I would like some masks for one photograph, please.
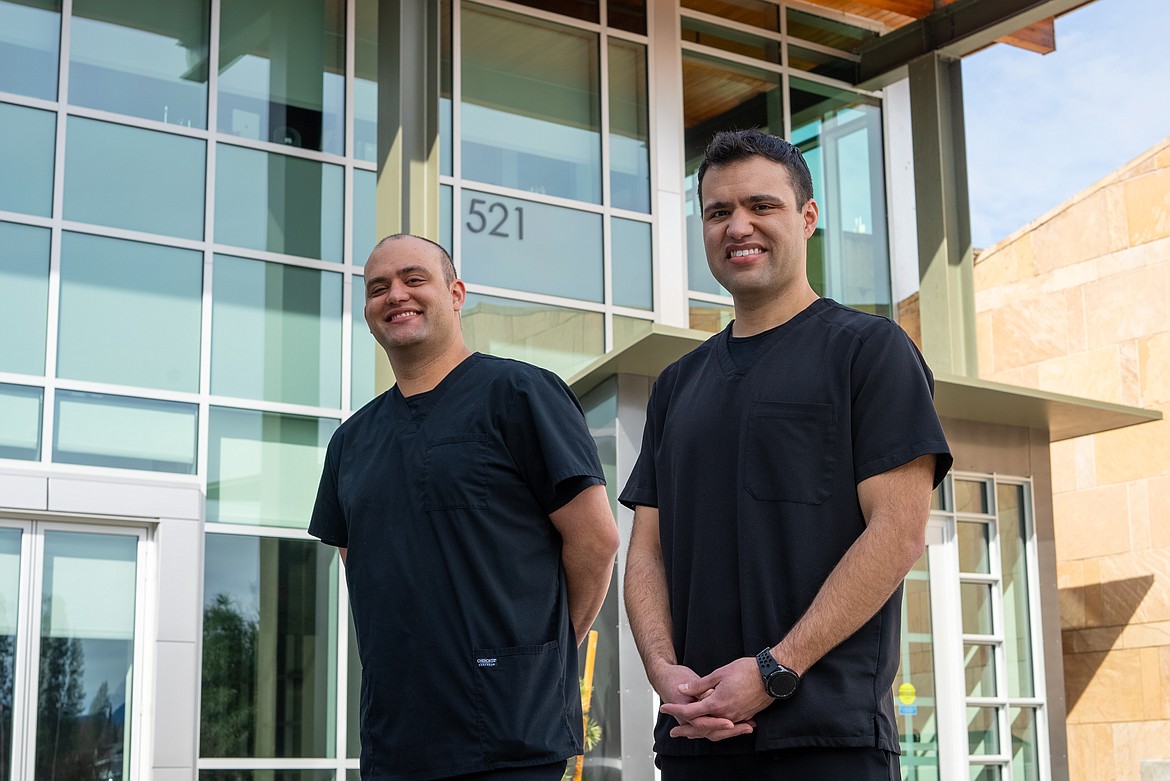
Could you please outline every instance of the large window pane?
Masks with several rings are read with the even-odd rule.
[[[320,0],[236,0],[221,5],[219,72],[219,130],[236,136],[338,154],[344,153],[344,114],[345,4]]]
[[[966,634],[990,635],[993,630],[992,597],[993,591],[991,584],[979,583],[961,583],[960,587],[962,631]]]
[[[57,376],[66,378],[194,392],[199,390],[202,272],[202,254],[196,251],[67,232],[62,237],[60,277],[61,281]]]
[[[779,8],[775,4],[761,0],[682,0],[681,7],[728,19],[740,23],[758,27],[774,32],[780,32]]]
[[[336,718],[337,608],[338,557],[334,549],[311,541],[210,534],[206,538],[204,593],[200,751],[201,757],[324,757],[334,755]],[[233,773],[229,775],[199,777],[246,778]]]
[[[0,779],[7,781],[12,778],[12,752],[14,725],[13,701],[15,684],[16,645],[18,640],[17,607],[23,601],[20,592],[20,565],[22,532],[18,529],[5,528],[0,530],[0,682]]]
[[[60,28],[60,0],[0,0],[0,90],[50,100],[55,99],[57,94]]]
[[[930,619],[931,607],[930,578],[928,556],[924,553],[906,576],[902,613],[903,617],[903,639],[899,670],[893,686],[902,758],[903,777],[911,781],[926,781],[938,778],[938,727],[936,713],[934,642]]]
[[[377,161],[377,130],[378,0],[356,0],[356,20],[354,98],[354,143],[353,156],[358,159],[373,162]]]
[[[462,6],[462,86],[461,119],[463,176],[469,179],[596,203],[601,201],[599,47],[597,34],[469,4]]]
[[[1036,708],[1013,708],[1008,711],[1010,723],[1012,744],[1012,781],[1039,781],[1040,776],[1039,759],[1039,737],[1036,720]]]
[[[54,113],[0,102],[0,137],[5,140],[0,146],[0,183],[0,210],[17,212],[50,217],[52,208],[56,117]],[[0,24],[2,24],[4,3],[0,1]]]
[[[56,395],[53,458],[54,462],[189,474],[196,474],[196,449],[197,409],[195,405],[93,393],[59,390]]]
[[[461,318],[464,336],[471,349],[499,356],[519,359],[544,367],[567,378],[604,352],[603,314],[473,294],[468,296]]]
[[[613,338],[611,350],[619,350],[636,342],[651,331],[653,324],[651,320],[614,315],[612,321]]]
[[[34,774],[37,779],[102,779],[106,781],[122,781],[130,777],[133,690],[137,564],[137,536],[47,531],[44,535],[44,566],[38,703]]]
[[[213,394],[328,407],[340,407],[342,275],[281,264],[219,255],[214,259],[213,288],[211,389]]]
[[[693,329],[714,333],[722,331],[735,317],[734,307],[729,304],[720,304],[694,300],[690,300],[689,305],[689,326]]]
[[[7,384],[0,384],[0,458],[35,461],[40,459],[40,441],[42,421],[42,411],[43,389],[35,387]]]
[[[352,263],[363,267],[379,238],[376,234],[376,209],[375,204],[377,177],[375,172],[355,169],[353,175],[352,256]]]
[[[964,645],[964,664],[966,687],[966,697],[997,697],[998,688],[996,684],[995,653],[994,646],[983,644]]]
[[[316,494],[327,444],[338,423],[336,419],[323,419],[247,410],[211,407],[209,423],[207,518],[211,521],[305,528]]]
[[[183,0],[129,5],[123,0],[73,0],[70,36],[69,103],[190,127],[206,127],[210,0]]]
[[[0,371],[38,375],[44,373],[46,340],[50,243],[50,233],[48,229],[9,223],[0,223]]]
[[[998,484],[996,492],[1001,556],[1006,664],[1008,676],[1008,694],[1012,697],[1035,697],[1035,685],[1033,671],[1033,647],[1031,631],[1031,607],[1028,570],[1027,545],[1028,535],[1026,524],[1024,487],[1019,485]]]
[[[703,241],[701,217],[697,191],[697,172],[705,146],[715,133],[722,130],[757,127],[768,132],[784,133],[783,105],[779,74],[696,54],[684,53],[683,60],[686,177],[685,209],[686,223],[688,284],[690,290],[717,295],[727,295],[708,270]]]
[[[973,755],[993,755],[999,753],[1000,747],[998,709],[994,708],[967,707],[967,713],[969,748],[969,753]]]
[[[644,46],[616,39],[609,39],[609,125],[611,202],[614,207],[649,213],[650,209],[649,144],[646,52]]]
[[[203,239],[205,152],[205,143],[201,140],[75,117],[68,118],[64,210],[66,219],[191,239]]]
[[[217,242],[250,248],[338,262],[342,262],[342,218],[344,179],[342,167],[309,160],[222,144],[217,147],[217,170],[215,236]]]
[[[467,282],[587,300],[603,302],[602,217],[597,214],[523,200],[464,190],[460,219],[462,226],[462,276]]]
[[[974,521],[960,521],[956,523],[959,561],[959,571],[967,573],[990,574],[990,524]]]
[[[614,218],[611,223],[612,275],[613,298],[616,305],[648,310],[653,310],[653,295],[651,225],[643,222]]]
[[[376,364],[386,362],[381,348],[373,338],[364,319],[364,310],[365,290],[363,277],[356,276],[352,279],[351,288],[352,301],[351,318],[351,383],[350,408],[355,411],[377,395],[376,380]]]

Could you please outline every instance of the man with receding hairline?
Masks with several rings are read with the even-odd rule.
[[[596,450],[577,399],[557,376],[531,365],[472,352],[464,343],[459,316],[467,293],[446,250],[425,238],[399,234],[381,240],[365,265],[365,320],[391,362],[397,384],[343,422],[330,442],[309,532],[339,549],[346,572],[362,670],[361,709],[361,773],[364,781],[459,779],[479,781],[553,781],[560,778],[567,758],[583,751],[576,650],[599,611],[610,583],[618,539]]]

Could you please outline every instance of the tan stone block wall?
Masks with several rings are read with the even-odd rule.
[[[977,328],[981,374],[988,379],[1123,404],[1159,409],[1170,418],[1170,142],[1169,138],[1149,153],[978,257],[975,269]],[[1067,703],[1070,776],[1073,781],[1140,780],[1140,761],[1170,757],[1170,419],[1052,444],[1052,487]]]

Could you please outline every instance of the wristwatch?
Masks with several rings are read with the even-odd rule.
[[[763,680],[764,688],[768,695],[779,700],[790,698],[798,688],[800,677],[792,670],[778,663],[772,655],[770,648],[765,648],[756,655],[756,661]]]

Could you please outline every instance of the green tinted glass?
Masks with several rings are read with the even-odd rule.
[[[56,117],[54,113],[0,102],[0,138],[5,139],[0,147],[0,187],[0,211],[12,211],[47,217],[51,215],[52,207]],[[0,2],[0,10],[5,4]]]
[[[376,225],[375,198],[377,178],[375,172],[355,169],[353,173],[352,224],[352,262],[356,265],[363,266],[379,238],[376,234]]]
[[[190,239],[203,239],[204,202],[205,143],[201,140],[70,116],[67,125],[64,213],[65,219]]]
[[[42,405],[43,389],[36,387],[7,384],[0,384],[0,458],[35,461],[40,459],[40,449],[42,418]]]
[[[377,160],[377,122],[378,12],[378,0],[356,0],[354,102],[354,143],[353,156],[358,159],[373,162]]]
[[[169,0],[165,2],[136,4],[131,11],[124,0],[73,0],[70,35],[69,102],[75,104],[177,125],[202,128],[206,126],[210,0]]]
[[[323,419],[239,409],[211,407],[209,423],[207,517],[211,521],[305,528],[314,502],[328,441],[338,424],[337,419]]]
[[[62,238],[60,274],[61,285],[57,365],[58,377],[162,389],[197,392],[199,388],[201,321],[202,253],[152,244],[65,232]]]
[[[338,262],[342,262],[342,218],[344,175],[341,167],[304,159],[221,144],[217,148],[217,166],[215,237],[217,242],[231,245]]]
[[[599,313],[480,295],[468,295],[461,317],[464,336],[472,349],[495,355],[523,360],[551,370],[566,378],[604,352],[603,315]]]
[[[363,277],[355,276],[351,284],[352,303],[351,316],[351,409],[356,410],[369,401],[377,394],[376,381],[376,367],[379,363],[386,364],[387,360],[381,348],[373,338],[365,321],[364,314],[365,286]]]
[[[1022,485],[1001,484],[996,487],[996,497],[1001,558],[1006,664],[1008,676],[1008,692],[1011,697],[1035,697],[1035,684],[1031,620],[1032,614],[1031,607],[1027,545],[1029,537],[1026,520],[1026,494]]]
[[[58,390],[56,395],[53,458],[54,462],[189,474],[196,474],[197,405],[92,393]]]
[[[611,225],[612,273],[613,300],[616,305],[648,310],[653,309],[651,224],[643,222],[613,218]]]
[[[0,54],[0,92],[9,92],[49,100],[55,99],[57,94],[60,28],[60,0],[0,0]]]
[[[341,287],[341,275],[275,263],[218,255],[214,259],[212,317],[211,389],[213,394],[336,408],[340,405]]]
[[[609,138],[611,202],[614,207],[647,213],[650,211],[649,133],[646,51],[645,46],[610,38],[609,43]]]
[[[10,223],[0,223],[0,371],[37,375],[44,374],[49,280],[50,229]]]

